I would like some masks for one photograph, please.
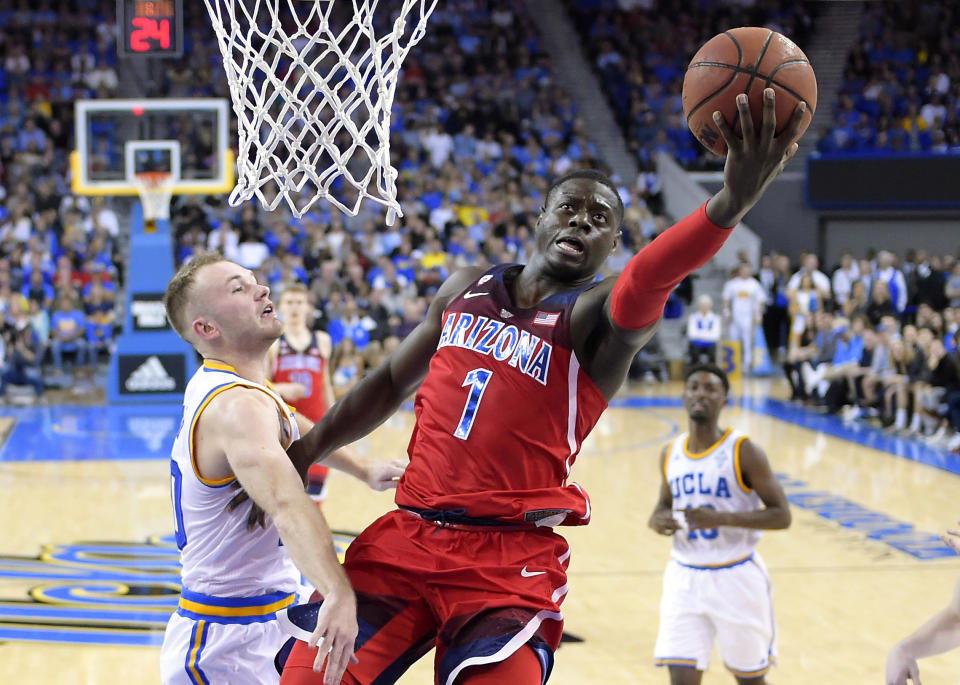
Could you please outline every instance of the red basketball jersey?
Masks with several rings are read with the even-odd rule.
[[[462,510],[467,516],[538,525],[585,525],[590,519],[590,504],[586,492],[576,483],[567,483],[571,468],[584,440],[608,404],[605,397],[581,368],[572,350],[570,319],[575,300],[586,288],[554,295],[528,310],[513,305],[504,282],[504,273],[521,268],[517,265],[502,265],[493,268],[449,304],[443,314],[442,333],[427,374],[415,398],[416,425],[408,449],[410,463],[396,490],[397,505],[432,510]]]
[[[299,351],[293,348],[285,336],[280,336],[278,353],[274,361],[272,382],[277,383],[298,383],[306,387],[306,393],[297,401],[290,403],[308,419],[315,422],[321,418],[326,408],[323,391],[324,371],[327,361],[322,355],[317,343],[316,334],[312,332],[309,345],[305,351]]]

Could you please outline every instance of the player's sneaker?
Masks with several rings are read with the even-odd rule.
[[[316,627],[318,613],[322,602],[319,601],[288,607],[276,613],[277,621],[284,633],[307,643]]]

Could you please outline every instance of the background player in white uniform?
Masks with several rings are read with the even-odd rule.
[[[304,490],[303,483],[284,450],[312,424],[294,413],[275,392],[262,385],[267,350],[282,330],[265,286],[259,284],[248,270],[213,254],[196,256],[172,278],[163,301],[172,326],[204,356],[204,363],[187,385],[184,401],[184,419],[174,445],[171,463],[172,500],[182,565],[182,590],[178,610],[168,622],[161,654],[161,675],[164,684],[259,683],[280,682],[273,658],[286,640],[275,620],[275,612],[295,602],[301,574],[326,597],[312,642],[322,638],[329,651],[326,683],[336,683],[351,658],[357,633],[356,598],[338,561],[327,524]],[[384,490],[403,469],[394,464],[341,462],[333,464]],[[269,516],[269,525],[247,529],[247,506],[230,512],[225,509],[238,483]],[[321,649],[318,658],[321,663],[328,650]]]
[[[740,683],[764,684],[764,676],[776,656],[776,633],[770,582],[765,566],[754,549],[762,529],[788,528],[791,518],[787,500],[762,451],[737,430],[719,428],[718,417],[727,400],[729,384],[724,372],[714,365],[702,364],[688,369],[682,399],[688,415],[688,432],[677,437],[661,454],[662,480],[659,499],[648,524],[658,533],[674,536],[671,557],[664,573],[659,631],[654,652],[656,665],[669,667],[671,685],[698,685],[708,664],[715,639],[723,662]]]
[[[729,320],[728,338],[740,342],[742,354],[742,370],[749,371],[753,366],[753,343],[757,328],[762,320],[762,316],[766,300],[766,295],[760,282],[752,276],[752,267],[748,264],[739,264],[736,275],[725,283],[722,293],[724,305],[724,315]]]

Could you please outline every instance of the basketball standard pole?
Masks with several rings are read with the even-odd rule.
[[[117,338],[115,351],[111,356],[106,398],[112,404],[181,403],[186,383],[197,369],[196,352],[172,330],[164,314],[162,298],[166,285],[174,273],[173,245],[168,218],[144,221],[141,201],[134,201],[131,213],[130,253],[127,265],[126,304],[122,334]]]

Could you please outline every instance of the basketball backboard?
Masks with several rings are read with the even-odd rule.
[[[76,131],[76,150],[71,154],[72,192],[84,195],[137,195],[135,175],[147,171],[168,172],[175,178],[173,194],[215,194],[231,192],[234,185],[234,158],[228,144],[228,104],[226,100],[213,98],[161,99],[114,99],[78,100],[75,107]]]

